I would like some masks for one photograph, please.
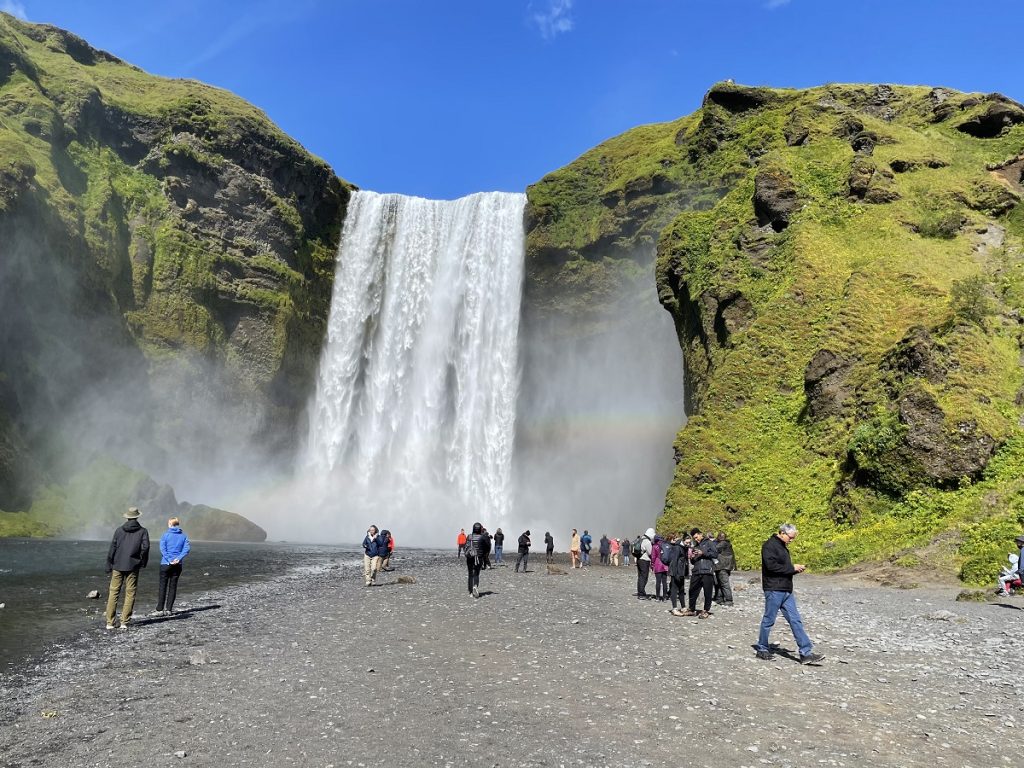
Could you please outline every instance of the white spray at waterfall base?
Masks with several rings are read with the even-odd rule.
[[[449,202],[357,191],[351,199],[340,246],[327,339],[311,412],[305,487],[306,514],[290,518],[289,524],[313,523],[315,536],[350,540],[372,521],[395,530],[408,544],[447,544],[462,527],[484,518],[492,530],[506,519],[512,504],[510,485],[518,375],[518,335],[524,247],[523,220],[524,194],[484,193]]]

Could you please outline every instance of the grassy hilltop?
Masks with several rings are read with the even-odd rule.
[[[670,123],[641,127],[606,142],[530,188],[527,298],[537,313],[585,314],[612,286],[634,277],[656,244],[656,276],[660,301],[672,313],[685,356],[690,419],[676,440],[677,467],[659,527],[671,531],[694,523],[731,532],[742,564],[756,565],[760,542],[780,521],[793,519],[801,529],[796,555],[815,567],[838,568],[863,560],[885,560],[982,582],[992,576],[1024,523],[1024,354],[1024,206],[1024,107],[1004,97],[922,87],[834,85],[801,91],[750,88],[724,83],[710,89],[699,112]]]
[[[0,510],[26,510],[42,485],[65,482],[96,455],[108,454],[158,475],[171,463],[189,461],[193,471],[259,459],[224,454],[252,444],[263,459],[287,452],[298,431],[325,330],[337,243],[350,187],[273,125],[261,111],[230,93],[197,82],[153,77],[56,27],[26,23],[0,13],[0,297],[4,310],[0,326]]]

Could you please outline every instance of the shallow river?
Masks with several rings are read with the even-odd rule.
[[[90,541],[21,539],[0,539],[0,618],[0,675],[50,644],[67,638],[84,629],[101,626],[110,577],[104,573],[108,541]],[[186,558],[178,588],[176,608],[187,608],[195,595],[228,586],[269,578],[302,568],[320,569],[334,564],[353,565],[361,562],[362,553],[351,546],[308,545],[284,543],[249,544],[193,542],[191,554]],[[155,609],[159,570],[159,552],[157,548],[151,555],[148,567],[141,572],[134,616],[139,618]],[[98,600],[86,598],[90,590],[98,590],[101,596]]]

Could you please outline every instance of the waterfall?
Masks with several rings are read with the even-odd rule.
[[[453,201],[435,201],[397,195],[355,192],[350,201],[339,248],[328,330],[311,414],[307,464],[312,471],[327,482],[329,498],[323,501],[366,520],[374,513],[410,521],[422,515],[461,526],[481,517],[493,523],[507,517],[511,504],[511,474],[518,379],[518,338],[524,252],[523,214],[525,194],[481,193]]]

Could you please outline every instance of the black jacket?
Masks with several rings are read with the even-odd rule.
[[[493,535],[493,542],[496,547],[502,547],[504,539],[505,538],[504,533],[499,531]]]
[[[689,574],[690,567],[689,560],[689,548],[684,546],[679,542],[672,544],[666,544],[669,555],[669,565],[668,563],[670,577],[678,581],[685,579]]]
[[[554,543],[553,536],[549,533],[545,535],[545,541],[546,547],[548,551],[553,551]]]
[[[465,555],[468,557],[475,557],[484,558],[491,552],[491,542],[488,535],[480,533],[473,533],[468,536],[465,548]]]
[[[776,534],[765,541],[762,547],[762,587],[764,591],[793,592],[793,576],[796,572],[787,545]]]
[[[148,532],[136,519],[131,519],[115,530],[108,553],[106,570],[107,574],[114,570],[125,572],[130,572],[147,566],[150,546]]]
[[[528,553],[531,545],[531,541],[529,536],[524,532],[518,539],[518,549],[519,553]]]
[[[716,571],[722,570],[731,571],[736,568],[734,550],[730,541],[726,540],[721,542],[716,542],[719,552],[718,559],[718,563],[715,568]]]
[[[692,572],[694,576],[700,576],[714,573],[714,561],[718,555],[718,550],[716,544],[712,540],[705,538],[691,549],[691,553]]]

